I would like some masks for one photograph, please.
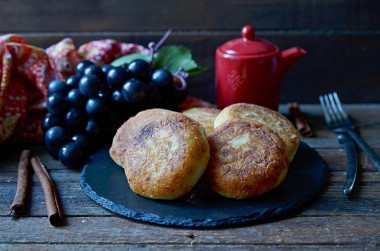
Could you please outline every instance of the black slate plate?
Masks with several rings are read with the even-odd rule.
[[[117,214],[141,221],[165,225],[192,227],[206,227],[225,226],[257,221],[271,218],[294,210],[309,201],[321,191],[326,181],[326,165],[316,151],[305,144],[301,142],[300,146],[284,182],[276,189],[261,196],[247,200],[235,200],[222,197],[211,191],[206,185],[201,182],[194,188],[195,198],[189,201],[184,200],[170,201],[153,200],[142,197],[136,194],[130,189],[123,170],[109,157],[108,149],[103,149],[92,156],[82,171],[80,182],[82,189],[90,198],[103,207]]]

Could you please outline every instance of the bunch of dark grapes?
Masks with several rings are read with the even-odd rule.
[[[141,59],[137,59],[122,67],[114,67],[110,65],[99,67],[90,61],[85,60],[79,63],[76,68],[76,75],[69,77],[66,81],[56,80],[49,82],[47,106],[49,113],[42,122],[42,129],[45,134],[44,138],[48,151],[54,158],[59,159],[66,167],[81,167],[88,158],[90,154],[105,144],[109,144],[117,128],[131,116],[142,110],[157,107],[175,110],[178,104],[182,103],[187,98],[187,90],[179,89],[171,73],[165,69],[152,69],[151,64]]]

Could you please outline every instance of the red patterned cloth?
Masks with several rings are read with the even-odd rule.
[[[131,43],[122,43],[111,39],[92,41],[81,46],[76,50],[73,42],[70,38],[66,38],[58,43],[53,45],[46,49],[46,53],[48,54],[50,61],[52,67],[58,75],[58,79],[65,79],[75,73],[75,67],[80,61],[85,59],[93,62],[99,66],[106,64],[109,64],[116,59],[122,56],[134,53],[146,53],[150,52],[143,46]]]
[[[54,45],[53,45],[46,49],[46,52],[49,57],[51,66],[57,74],[57,79],[65,79],[70,76],[75,74],[75,68],[77,64],[82,60],[78,55],[73,42],[71,38],[66,38]]]
[[[44,50],[27,44],[23,38],[14,34],[0,36],[0,75],[1,79],[0,94],[0,145],[10,138],[16,141],[40,141],[43,135],[40,129],[41,122],[46,113],[45,104],[47,93],[46,87],[48,82],[55,78],[55,74],[49,64],[49,60]]]
[[[134,53],[139,53],[148,54],[149,50],[144,47],[143,46],[131,43],[123,43],[110,39],[94,41],[83,45],[78,49],[78,53],[81,58],[93,61],[95,64],[100,65],[109,64],[118,58],[122,56],[127,55]]]

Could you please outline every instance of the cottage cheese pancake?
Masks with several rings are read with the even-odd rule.
[[[205,179],[212,189],[216,192],[226,197],[238,199],[244,199],[260,195],[278,186],[285,178],[288,171],[289,163],[286,155],[284,142],[272,129],[262,124],[247,120],[233,120],[224,123],[213,131],[208,137],[210,148],[210,158],[208,167],[205,173]]]
[[[123,167],[124,158],[124,154],[128,146],[136,135],[145,125],[162,117],[169,114],[175,114],[176,112],[164,109],[160,109],[150,109],[142,111],[138,113],[133,117],[129,118],[117,131],[113,139],[112,145],[110,151],[110,155],[113,160],[119,165]]]
[[[216,117],[219,113],[220,111],[219,109],[211,108],[204,108],[199,107],[195,108],[191,108],[184,111],[181,113],[192,119],[198,122],[205,128],[207,136],[208,135],[214,130],[214,121]]]
[[[155,199],[164,199],[169,200],[176,199],[188,193],[194,187],[205,171],[210,155],[208,143],[204,128],[197,122],[181,114],[171,114],[160,118],[144,126],[138,133],[129,146],[125,154],[124,164],[124,168],[127,179],[130,186],[133,191],[142,196]]]
[[[230,120],[241,119],[246,119],[257,122],[261,123],[268,126],[276,132],[285,143],[287,155],[290,163],[292,161],[297,151],[298,147],[300,143],[300,136],[297,130],[289,120],[285,117],[279,113],[270,109],[260,106],[252,104],[238,103],[240,104],[234,104],[223,109],[216,118],[214,123],[214,127],[216,128],[225,122]]]

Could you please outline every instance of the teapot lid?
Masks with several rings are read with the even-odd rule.
[[[220,48],[224,53],[232,55],[242,55],[251,56],[258,55],[267,54],[275,52],[278,48],[272,44],[267,41],[257,38],[255,38],[255,29],[251,26],[247,25],[242,28],[242,38],[234,39],[223,44]]]

